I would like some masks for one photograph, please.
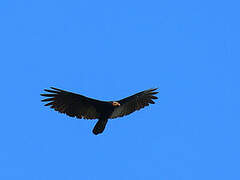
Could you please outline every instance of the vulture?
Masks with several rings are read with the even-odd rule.
[[[104,101],[98,100],[74,93],[63,90],[57,88],[51,87],[51,89],[44,89],[47,93],[39,95],[43,96],[48,98],[41,100],[42,102],[46,102],[45,106],[49,106],[53,109],[61,113],[66,114],[71,117],[75,117],[81,119],[98,119],[98,120],[94,127],[92,131],[95,135],[97,135],[103,132],[108,121],[108,119],[112,119],[125,116],[138,110],[155,103],[153,100],[158,98],[154,95],[159,92],[154,91],[159,88],[153,88],[137,93],[133,95],[117,101]]]

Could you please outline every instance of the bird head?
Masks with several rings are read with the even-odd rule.
[[[113,101],[112,104],[115,108],[116,107],[120,106],[120,103],[115,101]]]

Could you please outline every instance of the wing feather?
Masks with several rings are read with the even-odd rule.
[[[105,101],[101,101],[94,99],[70,92],[62,90],[57,88],[51,87],[51,89],[43,89],[47,92],[51,94],[42,94],[40,95],[48,98],[42,100],[43,102],[47,102],[48,103],[44,105],[49,107],[61,113],[67,114],[68,116],[87,119],[96,119],[100,117],[101,109],[106,103]]]
[[[154,95],[158,93],[156,90],[159,88],[153,88],[151,89],[145,90],[133,95],[118,101],[116,101],[120,103],[120,106],[116,107],[110,117],[111,119],[124,116],[134,112],[135,111],[139,110],[147,106],[149,106],[149,104],[155,104],[154,99],[158,99],[158,97],[154,96]]]

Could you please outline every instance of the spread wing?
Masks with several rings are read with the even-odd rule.
[[[154,91],[158,89],[159,88],[152,88],[138,93],[123,99],[116,102],[120,103],[120,106],[116,107],[113,112],[110,118],[115,118],[124,116],[129,114],[135,111],[145,107],[145,106],[149,106],[149,104],[153,104],[156,103],[152,100],[155,99],[159,99],[155,96],[153,96],[159,92]]]
[[[96,119],[100,117],[101,108],[105,106],[103,105],[107,103],[105,102],[90,98],[77,94],[51,87],[51,88],[53,90],[45,89],[45,91],[50,93],[46,94],[41,94],[41,96],[44,96],[48,98],[42,100],[43,102],[47,102],[48,103],[44,105],[49,107],[61,113],[64,113],[68,115],[68,116],[87,119]]]

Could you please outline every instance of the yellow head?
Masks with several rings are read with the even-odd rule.
[[[116,107],[121,105],[119,104],[121,103],[119,103],[115,101],[114,102],[113,100],[112,105]]]

